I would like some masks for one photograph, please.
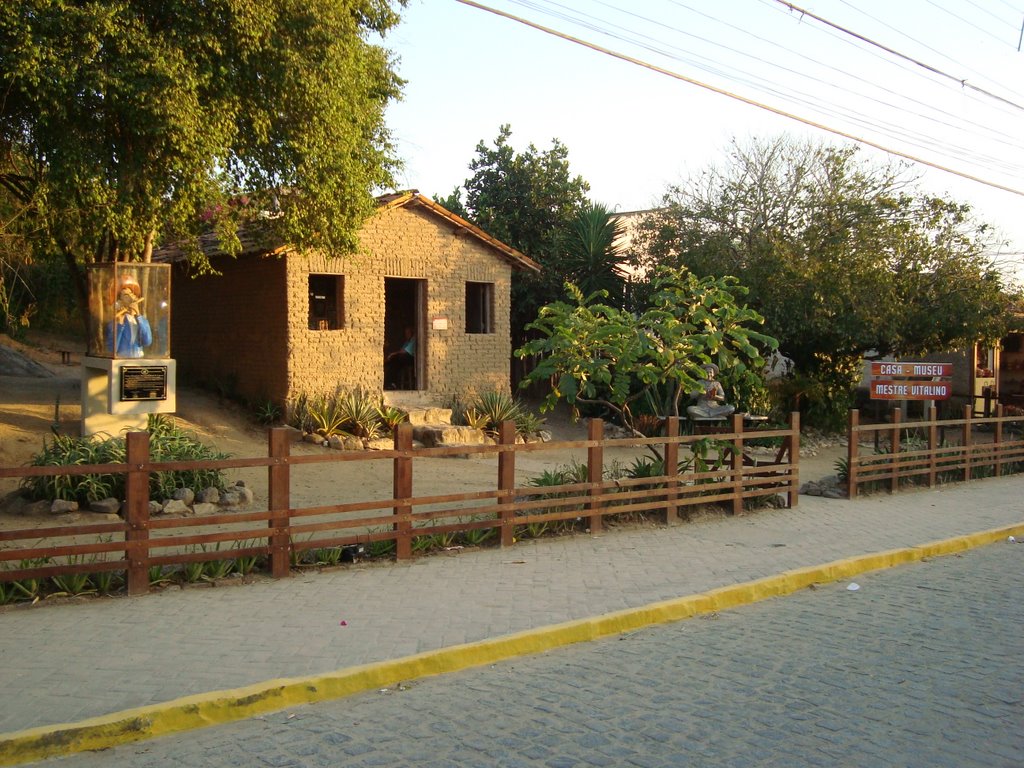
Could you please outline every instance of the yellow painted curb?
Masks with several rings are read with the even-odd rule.
[[[0,735],[0,766],[9,766],[82,751],[110,748],[117,745],[243,719],[294,706],[340,698],[418,678],[448,673],[683,619],[785,595],[818,584],[994,543],[1010,536],[1024,536],[1024,523],[910,547],[853,557],[696,594],[602,615],[529,630],[493,639],[444,648],[398,659],[348,668],[325,674],[270,680],[245,687],[199,694],[140,708],[125,710],[75,723],[50,725]]]

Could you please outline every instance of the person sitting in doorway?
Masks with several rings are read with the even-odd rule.
[[[411,326],[406,326],[404,330],[404,340],[400,348],[391,352],[385,356],[384,365],[385,388],[390,389],[399,389],[406,373],[414,369],[416,346],[415,329]]]

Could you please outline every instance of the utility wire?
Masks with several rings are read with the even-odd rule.
[[[499,16],[583,47],[705,89],[772,113],[911,161],[949,173],[994,188],[1024,197],[1024,191],[995,182],[894,149],[864,138],[802,117],[712,85],[697,80],[684,75],[541,25],[527,19],[484,5],[473,0],[456,0],[461,4]]]
[[[627,32],[622,26],[552,1],[511,0],[517,4],[649,51],[659,56],[688,64],[722,79],[747,86],[754,90],[779,99],[791,109],[821,115],[824,119],[836,118],[872,131],[893,140],[942,155],[955,156],[960,161],[986,167],[989,171],[997,169],[1005,175],[1020,175],[1023,169],[1016,163],[1009,163],[1005,157],[979,153],[975,147],[989,145],[989,141],[976,142],[973,146],[953,144],[914,133],[894,120],[884,124],[868,118],[866,113],[843,103],[830,103],[815,95],[768,80],[759,74],[752,74],[739,69],[729,72],[704,60],[681,56],[647,41],[661,42],[646,34]],[[1015,138],[984,126],[984,131],[1016,153],[1022,148]],[[921,113],[908,113],[944,125],[962,135],[963,130],[949,122],[928,117]],[[607,3],[600,4],[624,14],[653,23],[659,23]],[[737,52],[733,49],[689,33],[684,33],[700,42]],[[835,37],[843,43],[853,45],[852,41],[831,30],[813,28]],[[832,89],[842,90],[838,85],[795,72],[799,77],[807,77]],[[901,107],[864,95],[862,96],[893,109],[907,112]],[[770,61],[754,57],[762,65],[779,67]],[[892,59],[873,53],[888,64],[893,64]],[[951,116],[949,112],[925,105],[947,116]],[[670,0],[673,4],[692,10],[683,3]]]
[[[913,37],[903,30],[895,27],[874,15],[851,3],[850,0],[840,0],[838,1],[847,6],[856,12],[870,19],[876,23],[887,28],[898,35],[905,38],[937,55],[950,61],[954,61],[943,51],[941,51]],[[1021,97],[1021,94],[1004,83],[999,83],[989,76],[967,67],[967,69],[1000,85],[1005,91],[1012,93],[1016,96]],[[763,2],[771,2],[774,0],[760,0]]]
[[[824,107],[819,98],[792,87],[789,94],[779,91],[780,86],[760,74],[753,74],[734,67],[732,75],[697,52],[688,57],[672,52],[684,49],[661,41],[647,34],[627,30],[621,25],[552,1],[512,0],[516,4],[646,50],[674,61],[686,63],[710,74],[745,84],[756,90],[772,94],[822,113],[835,115],[838,110],[846,119],[878,130],[882,127],[864,120],[860,114],[840,105],[831,110]],[[793,69],[658,21],[598,0],[601,5],[614,11],[755,61],[763,67],[768,66],[819,84],[827,88],[854,95],[895,111],[902,111],[962,133],[962,121],[988,135],[988,140],[998,142],[1015,151],[1022,149],[1018,136],[1005,133],[992,126],[964,118],[917,99],[908,100],[938,114],[939,117],[909,110],[893,102],[861,92],[851,91],[833,81],[815,77],[804,70]],[[778,48],[783,48],[772,41],[756,36],[722,20],[702,13],[676,0],[668,0],[673,4]],[[789,53],[863,83],[867,81],[805,55],[785,49]],[[972,149],[952,145],[945,151],[961,158],[975,154]],[[1006,161],[1001,158],[976,156],[979,162],[989,162],[1007,171]],[[826,28],[826,33],[834,36],[844,44],[855,45],[850,40]],[[889,66],[894,63],[891,58],[872,53]],[[893,129],[890,133],[894,132],[913,143],[915,138]],[[881,87],[882,91],[894,96],[900,96],[890,89]],[[934,150],[943,150],[933,142],[926,142]],[[859,52],[865,49],[854,46]],[[961,121],[954,124],[949,119]]]
[[[967,82],[966,78],[959,78],[871,39],[852,30],[848,29],[784,0],[774,0],[780,4],[786,6],[789,10],[811,18],[819,22],[916,65],[932,73],[951,80],[966,88],[976,91],[1020,110],[1024,111],[1024,106]]]
[[[932,0],[924,0],[929,4],[941,11],[957,19],[963,23],[975,29],[1002,44],[1006,44],[1005,40],[992,33],[992,32],[981,27],[974,23],[970,20],[944,7]]]
[[[1017,32],[1017,28],[1016,24],[1012,24],[1004,18],[993,13],[986,8],[971,0],[963,0],[973,6],[983,13],[994,19],[1000,23],[1010,28],[1015,32]]]

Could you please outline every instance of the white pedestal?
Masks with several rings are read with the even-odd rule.
[[[82,437],[100,434],[115,436],[125,430],[145,431],[150,413],[172,413],[176,411],[176,362],[172,359],[117,359],[84,357],[82,363]],[[155,380],[163,378],[163,387],[154,386],[152,393],[140,392],[138,382],[145,382],[147,373],[155,374]]]

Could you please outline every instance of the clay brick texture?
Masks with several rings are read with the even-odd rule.
[[[343,257],[289,253],[282,256],[245,256],[213,262],[220,275],[191,278],[178,268],[173,278],[172,354],[178,361],[180,381],[230,386],[238,396],[281,403],[299,394],[358,388],[377,392],[385,387],[384,358],[386,348],[396,346],[396,314],[402,314],[402,323],[416,325],[418,362],[413,388],[439,402],[494,390],[508,392],[511,351],[509,318],[512,260],[496,246],[424,205],[383,207],[363,225],[358,253]],[[311,309],[313,286],[331,286],[333,299],[327,322]],[[386,286],[398,284],[401,306],[385,306]]]

